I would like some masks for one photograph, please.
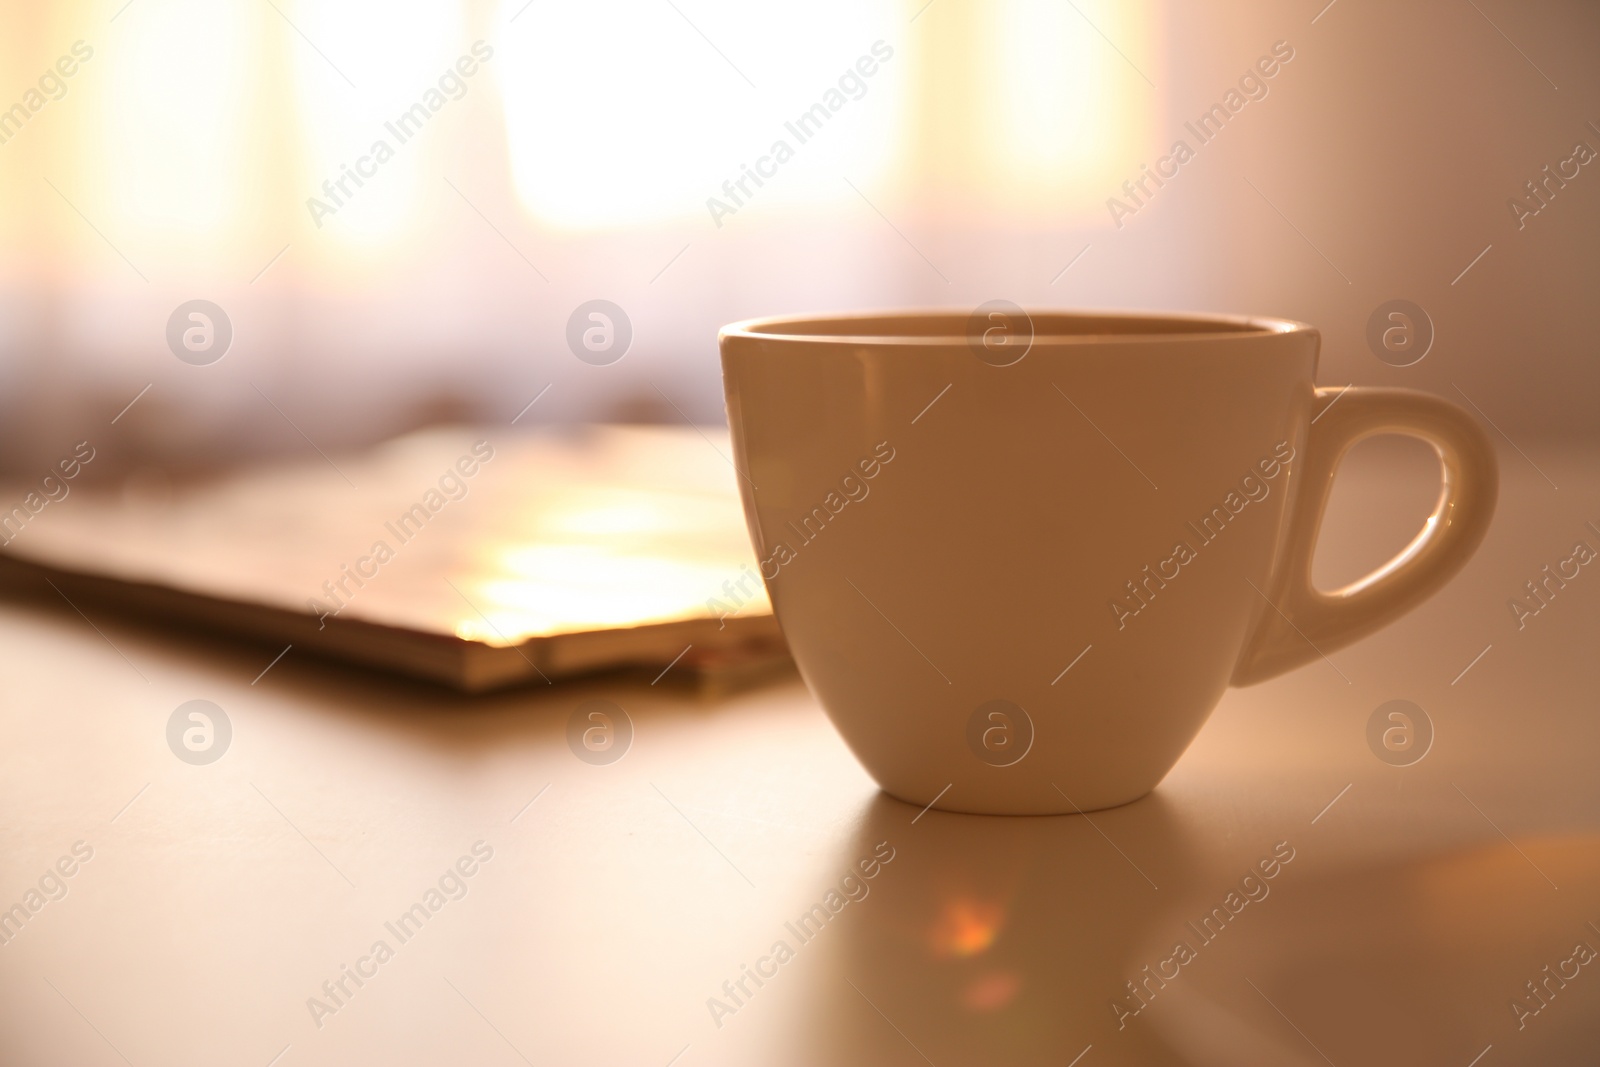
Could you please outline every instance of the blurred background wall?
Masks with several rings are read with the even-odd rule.
[[[436,420],[508,421],[549,386],[521,422],[722,420],[716,329],[732,319],[790,311],[915,304],[1167,308],[1269,313],[1307,320],[1324,328],[1323,384],[1405,384],[1472,401],[1522,448],[1600,430],[1600,346],[1591,317],[1600,278],[1600,163],[1575,163],[1579,143],[1600,152],[1600,4],[1495,0],[1284,0],[1196,4],[1147,0],[816,0],[804,5],[706,0],[127,0],[55,4],[2,0],[0,11],[0,225],[0,469],[25,474],[89,438],[100,451],[93,474],[203,470],[239,458],[347,448]],[[179,362],[165,341],[172,310],[196,297],[221,305],[235,332],[227,357],[207,367]],[[624,307],[635,337],[620,363],[590,367],[567,350],[568,316],[595,297]],[[1365,338],[1373,310],[1395,298],[1421,305],[1436,333],[1425,359],[1403,368],[1378,359]],[[821,102],[830,117],[803,144],[786,126]],[[421,102],[427,119],[404,141],[387,127]],[[1205,141],[1190,129],[1216,104],[1228,119]],[[350,167],[370,174],[336,199],[326,188]],[[746,165],[771,175],[732,196]],[[793,157],[763,162],[781,138]]]

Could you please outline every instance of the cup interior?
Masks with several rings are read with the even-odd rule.
[[[931,345],[967,343],[975,330],[980,334],[989,322],[985,308],[972,312],[956,310],[919,310],[855,314],[778,317],[750,320],[725,327],[720,336],[767,340],[788,339],[827,343]],[[1030,326],[1033,343],[1078,343],[1219,335],[1267,335],[1309,330],[1311,326],[1287,320],[1247,316],[1132,312],[994,311],[1010,315],[1018,327]]]

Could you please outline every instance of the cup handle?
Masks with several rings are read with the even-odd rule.
[[[1487,532],[1498,494],[1498,466],[1491,441],[1463,409],[1432,395],[1404,389],[1351,387],[1316,390],[1317,400],[1326,400],[1309,428],[1298,475],[1304,479],[1293,502],[1288,531],[1275,574],[1258,590],[1266,599],[1230,682],[1241,687],[1261,682],[1349,644],[1385,626],[1433,595],[1466,564]],[[1340,459],[1353,445],[1364,438],[1389,432],[1416,437],[1431,443],[1442,461],[1442,485],[1438,502],[1421,531],[1400,554],[1369,575],[1337,591],[1323,592],[1311,583],[1312,558],[1328,498]]]

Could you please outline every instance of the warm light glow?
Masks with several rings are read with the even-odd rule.
[[[261,11],[247,5],[190,0],[149,5],[123,18],[105,34],[85,34],[94,56],[75,78],[73,108],[87,107],[81,133],[86,165],[83,175],[63,179],[66,193],[120,237],[128,240],[236,235],[252,137],[252,98],[260,57],[257,43]]]
[[[507,0],[504,17],[523,11],[498,42],[505,58],[495,68],[504,88],[508,141],[514,182],[524,204],[542,222],[572,228],[599,228],[675,219],[711,220],[705,201],[785,138],[796,152],[750,201],[755,208],[853,198],[842,172],[859,186],[874,182],[891,157],[906,59],[890,60],[868,82],[859,99],[848,100],[818,136],[802,145],[783,125],[812,106],[881,38],[893,48],[904,48],[902,5],[884,0],[823,0],[797,8],[714,0],[682,5],[683,14],[658,0],[623,0],[608,4],[536,4]]]
[[[1072,6],[1052,0],[1011,0],[994,8],[988,56],[997,76],[992,81],[990,140],[993,151],[981,155],[1003,169],[1017,168],[1041,184],[1081,175],[1088,169],[1103,168],[1110,150],[1125,138],[1121,129],[1133,117],[1121,102],[1140,95],[1140,77]],[[1143,50],[1147,40],[1135,5],[1085,4],[1083,9],[1107,35]]]
[[[984,952],[992,945],[1004,923],[1005,909],[1002,904],[959,895],[945,901],[938,917],[929,933],[929,942],[937,956],[971,957]]]
[[[641,0],[587,6],[506,0],[480,25],[459,2],[420,4],[399,17],[381,0],[247,4],[165,0],[132,5],[98,28],[75,17],[34,15],[17,70],[44,70],[81,35],[95,56],[8,152],[33,154],[72,205],[53,223],[101,260],[112,259],[106,240],[146,273],[203,250],[218,267],[236,257],[246,280],[299,231],[289,271],[332,260],[343,270],[348,250],[388,251],[423,234],[431,196],[461,211],[443,181],[453,177],[477,203],[510,189],[539,225],[585,230],[687,225],[718,229],[708,200],[738,204],[723,226],[747,226],[800,207],[862,206],[852,184],[868,196],[944,192],[969,217],[994,209],[1042,215],[1096,213],[1149,146],[1157,95],[1133,68],[1159,69],[1154,15],[1138,2],[999,0],[980,9],[907,0],[822,0],[800,8],[709,0],[677,5]],[[387,127],[437,88],[480,32],[495,55],[413,136],[401,140]],[[831,96],[841,104],[809,138],[797,138],[791,125]],[[313,221],[309,200],[336,196],[337,211]],[[860,61],[876,70],[839,96]],[[381,164],[370,161],[381,139],[393,152]],[[765,163],[761,185],[739,185]],[[793,154],[773,163],[780,140]],[[347,175],[367,161],[360,185]],[[74,207],[104,233],[89,231]],[[50,159],[58,140],[71,149]]]
[[[1127,168],[1152,147],[1160,96],[1140,72],[1157,70],[1155,17],[1148,4],[1091,0],[1067,4],[1049,0],[1003,0],[995,3],[928,13],[918,25],[926,36],[927,65],[918,80],[918,103],[937,112],[943,121],[918,126],[921,148],[916,167],[939,202],[1029,218],[1077,219],[1104,213],[1104,199],[1116,192]]]
[[[454,627],[459,637],[495,644],[603,626],[633,626],[728,614],[766,614],[772,607],[760,585],[738,522],[737,499],[731,492],[703,493],[591,485],[570,487],[527,503],[521,523],[508,516],[519,537],[487,555],[482,573],[462,577],[473,601],[489,622],[474,611],[461,611]]]
[[[451,133],[448,123],[460,121],[464,108],[452,98],[415,130],[407,126],[405,142],[386,127],[420,102],[459,57],[470,52],[457,6],[439,3],[408,7],[402,16],[381,0],[347,0],[337,4],[301,2],[288,9],[298,28],[326,54],[326,58],[296,34],[290,45],[305,146],[300,207],[311,196],[331,205],[338,196],[336,215],[322,217],[318,234],[346,244],[365,245],[390,241],[409,232],[421,190],[426,149]],[[461,97],[488,93],[489,79],[480,73],[462,81]],[[331,194],[323,186],[346,176],[345,167],[371,172],[359,184],[351,177]],[[392,158],[377,163],[373,148],[381,139],[393,152]],[[443,195],[449,189],[436,179]]]
[[[1023,980],[1017,973],[1010,971],[986,971],[969,983],[961,993],[961,1004],[970,1010],[981,1012],[997,1011],[1009,1004],[1021,989]]]
[[[464,615],[457,631],[459,635],[498,644],[527,637],[585,630],[600,626],[637,625],[706,616],[705,601],[727,580],[737,576],[737,567],[650,555],[631,555],[578,545],[538,546],[519,549],[514,566],[528,577],[524,580],[490,580],[475,586],[481,596],[473,598],[493,626],[484,627],[480,617]],[[762,593],[759,609],[770,610]]]

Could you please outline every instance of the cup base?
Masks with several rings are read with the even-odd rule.
[[[936,796],[920,796],[910,791],[901,792],[879,785],[885,795],[924,811],[931,809],[947,813],[996,816],[1049,816],[1091,813],[1119,807],[1141,800],[1155,790],[1153,785],[1124,796],[1120,795],[1105,798],[1091,797],[1077,805],[1070,804],[1060,793],[1053,790],[1036,798],[1005,797],[999,798],[973,794],[963,796],[957,785]]]

